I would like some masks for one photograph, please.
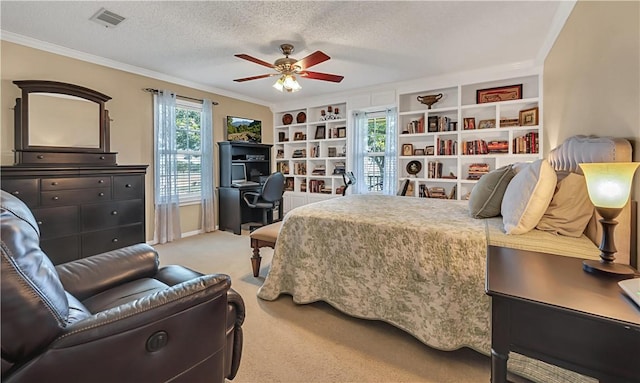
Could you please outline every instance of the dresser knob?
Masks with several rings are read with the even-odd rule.
[[[42,221],[37,221],[37,223],[40,227],[43,223]]]
[[[54,186],[58,185],[58,182],[52,182],[51,185]]]
[[[59,197],[57,196],[53,196],[52,199],[53,200],[57,201],[58,199],[59,201]]]
[[[44,159],[44,156],[42,155],[37,155],[37,159]]]
[[[112,210],[111,215],[116,215],[119,213],[117,211],[113,211]]]
[[[125,186],[126,188],[130,188],[133,186],[130,184],[126,184]]]
[[[21,193],[18,191],[13,191],[12,194],[14,195],[18,195]]]
[[[105,158],[105,156],[100,156],[99,158],[100,160],[104,160]]]
[[[114,243],[117,243],[118,242],[118,238],[116,238],[112,239],[113,244]]]
[[[99,194],[97,195],[101,197],[105,195],[104,194],[103,192],[99,192],[101,193],[97,193]]]
[[[101,184],[104,183],[104,180],[101,179],[97,182]]]

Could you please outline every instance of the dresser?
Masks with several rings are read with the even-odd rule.
[[[75,166],[45,167],[19,165],[1,167],[1,188],[24,201],[34,214],[41,233],[41,247],[54,264],[58,264],[138,243],[145,242],[145,177],[147,165]]]

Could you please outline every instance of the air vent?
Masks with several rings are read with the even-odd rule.
[[[95,22],[108,28],[112,28],[115,27],[125,20],[125,18],[119,15],[105,9],[106,8],[102,8],[89,19]]]

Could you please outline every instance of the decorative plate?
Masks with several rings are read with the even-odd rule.
[[[297,123],[305,123],[306,121],[306,116],[305,112],[299,112],[296,117],[296,118]]]
[[[283,115],[282,120],[283,124],[288,125],[292,123],[293,121],[293,116],[290,114],[288,113]]]
[[[421,170],[422,166],[421,162],[417,161],[413,160],[415,161],[410,161],[406,166],[406,170],[408,174],[416,176],[414,175],[418,174]]]

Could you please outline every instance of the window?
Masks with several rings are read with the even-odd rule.
[[[382,113],[377,113],[367,117],[367,142],[366,153],[364,159],[364,181],[369,192],[383,191],[383,179],[385,159],[386,138],[386,116]]]
[[[202,105],[182,100],[176,100],[176,143],[177,165],[177,187],[179,198],[181,203],[201,200],[202,151],[201,144],[201,133]]]

